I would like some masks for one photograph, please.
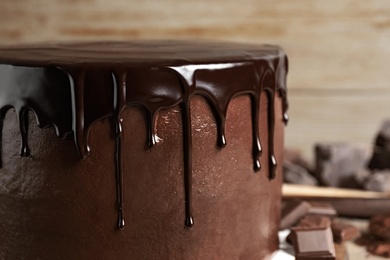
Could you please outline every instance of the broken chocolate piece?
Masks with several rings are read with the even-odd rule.
[[[389,151],[390,151],[390,119],[386,119],[382,124],[380,129],[377,135],[375,142],[375,146],[383,148]]]
[[[295,252],[296,260],[303,259],[307,260],[310,259],[335,259],[335,248],[333,243],[333,239],[332,232],[330,228],[330,222],[329,218],[321,216],[307,216],[301,220],[300,224],[292,229],[292,240]]]
[[[326,216],[316,215],[306,215],[301,219],[296,227],[299,228],[319,228],[317,227],[324,228],[329,227],[331,226],[331,222],[330,218]]]
[[[390,257],[390,242],[381,240],[381,239],[371,234],[367,233],[365,234],[361,234],[363,235],[356,240],[355,239],[355,244],[366,247],[366,250],[372,254],[375,255],[386,257]]]
[[[368,149],[366,149],[345,143],[330,143],[326,144],[317,144],[315,148],[316,167],[315,174],[317,178],[323,185],[337,187],[345,187],[352,188],[354,183],[353,178],[354,173],[360,169],[364,168],[367,163],[369,155]]]
[[[311,207],[309,209],[308,214],[319,215],[331,217],[333,217],[337,216],[337,212],[331,203],[325,202],[310,202]]]
[[[359,229],[353,225],[351,224],[339,221],[335,221],[331,223],[331,228],[333,236],[334,242],[341,243],[347,241],[354,240],[359,237],[360,237],[361,233]]]
[[[390,257],[390,243],[388,242],[380,242],[371,245],[367,247],[367,251],[371,253],[372,254],[388,258]]]
[[[296,184],[309,185],[313,186],[318,185],[318,181],[308,172],[308,170],[301,166],[287,161],[286,160],[283,164],[283,178],[284,182],[289,183]]]
[[[368,177],[364,185],[364,190],[383,192],[389,192],[390,190],[390,170],[381,170],[383,171],[379,171],[375,172]]]
[[[324,227],[322,228],[330,227],[331,223],[330,218],[325,216],[315,215],[305,215],[294,228],[313,228]],[[293,244],[293,234],[292,230],[286,238],[286,240],[289,244]]]
[[[390,155],[390,120],[388,119],[383,122],[379,131],[376,137],[373,154],[369,162],[368,167],[371,169],[390,169],[390,159],[389,161]]]
[[[390,151],[380,147],[374,147],[372,156],[368,164],[368,168],[373,170],[377,170],[390,169],[390,162],[389,157],[390,159]]]
[[[309,162],[303,156],[300,150],[292,149],[285,149],[284,152],[284,162],[288,162],[306,169],[307,172],[311,173],[313,172],[313,168]]]
[[[376,215],[370,218],[369,226],[369,230],[371,234],[383,239],[390,239],[390,213],[386,214]]]
[[[361,168],[363,169],[358,169],[357,171],[353,173],[352,184],[351,182],[351,187],[355,187],[359,189],[363,189],[367,179],[372,174],[370,170],[366,168]]]
[[[308,213],[310,206],[311,205],[307,202],[303,201],[294,201],[290,202],[282,208],[281,217],[280,229],[284,229],[289,228],[293,226],[298,223],[300,219]]]

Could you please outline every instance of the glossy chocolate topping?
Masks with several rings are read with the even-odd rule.
[[[112,42],[0,47],[0,125],[2,129],[5,113],[11,108],[16,109],[22,139],[21,155],[27,157],[30,153],[27,143],[28,123],[27,112],[32,110],[40,127],[54,126],[59,137],[73,136],[76,149],[84,160],[90,152],[89,143],[89,133],[93,124],[107,116],[113,119],[112,131],[116,134],[116,152],[115,156],[117,184],[118,216],[118,226],[121,230],[124,226],[122,171],[122,133],[123,129],[121,114],[127,106],[141,106],[145,111],[147,126],[147,146],[152,147],[158,143],[154,124],[156,115],[159,110],[181,106],[182,112],[184,145],[183,150],[186,226],[190,227],[194,224],[191,211],[192,165],[191,99],[195,94],[204,96],[212,110],[217,124],[217,145],[222,148],[227,142],[225,135],[225,121],[229,102],[233,97],[244,94],[250,96],[252,109],[253,165],[255,171],[261,170],[260,159],[262,148],[260,142],[259,119],[260,93],[264,91],[268,98],[268,140],[269,180],[274,178],[277,163],[274,154],[274,127],[275,121],[274,101],[276,92],[281,96],[284,122],[288,121],[286,90],[287,57],[279,47],[268,45],[252,45],[209,43],[199,42],[195,43],[171,41],[137,41],[133,42]]]

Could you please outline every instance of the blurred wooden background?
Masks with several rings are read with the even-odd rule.
[[[42,41],[153,38],[196,38],[258,43],[272,43],[282,45],[290,57],[290,71],[288,80],[291,120],[286,131],[286,146],[301,149],[309,159],[312,155],[312,144],[321,141],[340,141],[353,142],[369,146],[372,142],[376,131],[384,118],[390,118],[390,0],[328,0],[296,1],[282,0],[278,1],[256,0],[201,0],[193,1],[171,0],[164,1],[148,0],[139,1],[119,0],[108,1],[104,0],[0,0],[0,44]]]

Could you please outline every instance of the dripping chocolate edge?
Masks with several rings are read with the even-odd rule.
[[[287,58],[280,53],[274,60],[267,58],[236,63],[232,62],[217,62],[213,64],[209,64],[162,66],[153,66],[138,68],[133,66],[127,67],[122,64],[112,67],[112,65],[99,67],[89,66],[89,64],[61,66],[56,68],[67,74],[69,81],[70,95],[67,100],[71,105],[71,125],[59,130],[61,133],[73,132],[76,148],[82,158],[86,158],[89,153],[89,144],[88,139],[89,131],[94,123],[105,117],[115,117],[116,123],[114,130],[116,134],[116,153],[115,157],[117,185],[118,215],[118,227],[123,229],[124,223],[123,211],[121,145],[121,134],[120,113],[126,106],[141,105],[152,118],[159,111],[182,103],[184,154],[184,173],[186,226],[191,227],[193,223],[191,208],[192,167],[191,160],[192,147],[191,142],[190,101],[192,96],[201,95],[205,97],[213,111],[217,123],[218,135],[218,140],[224,139],[224,132],[219,130],[224,129],[227,106],[232,98],[236,96],[246,94],[251,96],[252,108],[253,159],[255,171],[261,169],[257,161],[261,154],[261,147],[258,128],[260,98],[261,92],[266,92],[269,105],[267,115],[269,126],[268,134],[270,171],[268,176],[271,180],[274,176],[274,171],[276,166],[273,153],[273,141],[274,109],[273,100],[276,92],[282,99],[283,120],[287,120],[286,114],[288,105],[286,94],[285,79],[287,71]],[[133,88],[139,88],[143,85],[127,84],[125,73],[130,70],[136,74],[142,72],[146,75],[156,73],[162,78],[169,78],[176,84],[175,89],[181,89],[179,96],[162,97],[162,104],[158,105],[146,103],[135,100],[127,100],[124,92]],[[103,108],[104,112],[98,115],[93,115],[89,119],[84,102],[89,103],[85,98],[86,76],[102,73],[111,78],[112,104]],[[16,107],[11,104],[1,104],[0,111],[2,115],[11,107],[20,110],[18,114],[25,114],[27,109],[32,110],[38,119],[43,119],[46,123],[39,126],[55,125],[56,120],[51,120],[39,114],[35,108],[27,106]],[[218,80],[226,84],[223,79],[230,73],[236,76],[240,73],[234,72],[241,69],[250,76],[246,78],[248,84],[241,83],[227,87]],[[206,82],[214,80],[215,75],[209,79],[210,74],[218,74],[216,80],[217,90],[222,94],[220,99],[216,98],[207,86],[197,85],[197,74],[204,74],[202,80]],[[21,133],[29,127],[23,118],[19,118]],[[23,133],[22,149],[27,149],[27,133]],[[37,70],[49,70],[53,68],[43,63],[43,67],[33,68]],[[271,82],[264,83],[264,78],[267,73],[271,75]],[[154,93],[144,93],[146,95],[142,99],[148,96],[153,96]],[[21,67],[21,68],[29,71],[29,67]],[[152,125],[148,125],[148,129],[153,129]],[[96,94],[92,99],[99,98]],[[13,70],[19,67],[13,65]],[[227,93],[233,88],[233,93]],[[143,78],[137,79],[142,83]]]

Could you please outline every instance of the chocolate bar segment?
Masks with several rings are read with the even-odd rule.
[[[313,216],[305,220],[309,221],[303,225],[296,227],[292,229],[292,240],[295,252],[295,256],[297,260],[320,259],[335,259],[335,248],[333,242],[333,238],[331,229],[328,221],[325,221],[326,217],[313,217]],[[310,223],[309,219],[315,220],[315,222]]]
[[[304,260],[313,259],[335,259],[335,251],[332,234],[330,227],[331,222],[329,217],[317,215],[307,215],[301,219],[298,225],[292,229],[290,238],[292,241],[294,247],[296,259],[306,259]]]
[[[339,221],[335,221],[331,223],[331,228],[333,236],[334,242],[339,243],[356,239],[356,238],[360,237],[361,233],[359,229],[353,225],[351,224]]]
[[[389,161],[390,155],[390,150],[385,149],[381,147],[374,147],[373,153],[371,158],[368,164],[368,168],[370,169],[377,170],[386,169],[390,169],[390,159]]]
[[[389,161],[390,155],[390,120],[388,119],[382,123],[381,127],[376,137],[373,154],[369,162],[368,167],[371,169],[390,169],[390,159]]]
[[[298,223],[300,219],[308,213],[310,206],[309,202],[303,201],[291,201],[282,208],[281,217],[280,229],[284,229],[289,228],[293,226]]]
[[[388,258],[390,257],[390,243],[388,242],[381,242],[383,243],[379,243],[373,244],[367,247],[367,251],[371,253],[372,254]]]
[[[299,228],[326,228],[331,226],[331,222],[330,218],[326,216],[316,215],[306,215],[306,216],[302,218],[296,227]]]
[[[337,212],[331,203],[325,202],[310,202],[311,207],[309,209],[308,214],[319,215],[333,217],[337,216]]]

